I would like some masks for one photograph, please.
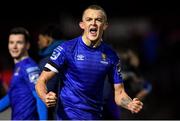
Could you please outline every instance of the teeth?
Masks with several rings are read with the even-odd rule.
[[[97,32],[91,31],[91,34],[95,34]]]

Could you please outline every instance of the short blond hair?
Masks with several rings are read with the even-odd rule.
[[[102,11],[104,15],[104,19],[107,24],[107,15],[105,11],[101,6],[97,5],[91,5],[87,7],[83,12],[82,17],[84,16],[85,12],[87,9],[100,10]]]

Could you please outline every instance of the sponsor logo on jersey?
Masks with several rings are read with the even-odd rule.
[[[100,63],[108,65],[107,64],[109,63],[106,61],[100,61]]]

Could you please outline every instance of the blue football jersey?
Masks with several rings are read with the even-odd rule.
[[[35,84],[39,76],[40,72],[39,68],[38,67],[34,61],[30,58],[27,58],[15,64],[15,67],[8,94],[9,94],[11,106],[12,108],[12,120],[36,120],[38,119],[38,115],[36,106],[36,102],[35,98],[32,93],[35,89]]]
[[[67,41],[62,44],[55,49],[50,58],[50,62],[45,65],[45,67],[55,72],[63,73],[63,83],[60,91],[59,92],[59,99],[58,110],[57,114],[59,119],[101,119],[103,98],[103,90],[105,78],[108,74],[113,84],[118,83],[122,83],[122,79],[120,75],[119,60],[118,56],[116,55],[114,51],[103,42],[102,42],[100,46],[96,48],[88,47],[90,46],[85,45],[82,39],[82,35],[72,40]]]

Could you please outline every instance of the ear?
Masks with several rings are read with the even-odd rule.
[[[53,38],[47,35],[45,36],[47,41],[47,46],[48,46],[52,43],[53,39]]]
[[[79,25],[81,29],[82,29],[86,28],[84,27],[84,23],[82,22],[83,21],[79,22]]]
[[[106,30],[108,26],[108,22],[107,24],[106,22],[103,28],[103,30]]]

